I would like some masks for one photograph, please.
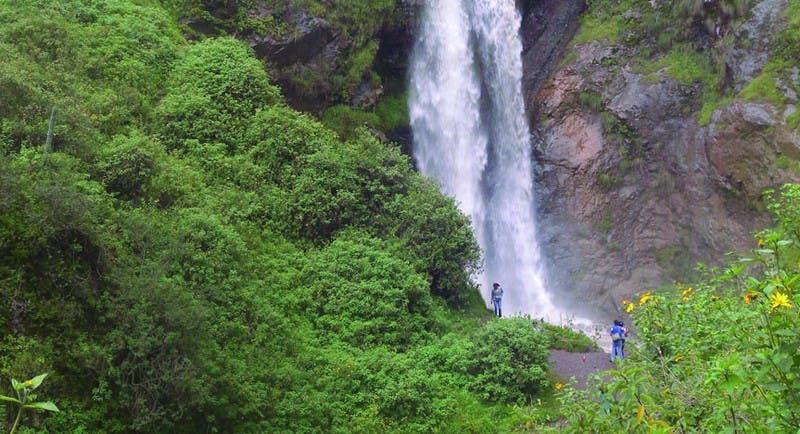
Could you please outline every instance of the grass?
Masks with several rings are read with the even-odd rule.
[[[718,108],[730,104],[733,100],[733,96],[720,96],[716,94],[707,96],[704,100],[703,105],[698,116],[698,124],[701,126],[706,126],[710,124],[710,121],[714,111]]]
[[[785,155],[779,155],[775,161],[775,167],[781,169],[790,171],[796,175],[800,175],[800,161],[796,160]]]
[[[588,336],[580,332],[567,327],[554,325],[547,323],[541,323],[542,329],[549,335],[551,343],[549,348],[559,350],[564,350],[570,352],[587,352],[594,351],[599,349],[597,343]]]
[[[796,111],[787,117],[786,121],[787,127],[791,130],[796,130],[800,131],[800,111]]]
[[[744,99],[750,101],[764,101],[772,104],[781,109],[786,104],[786,98],[782,91],[777,87],[778,79],[788,84],[792,81],[789,77],[791,71],[795,64],[785,59],[780,59],[773,57],[767,62],[760,75],[754,79],[740,92],[740,96]]]
[[[623,31],[626,27],[626,23],[621,13],[625,9],[623,5],[619,5],[611,10],[594,10],[594,14],[590,12],[585,14],[581,18],[581,26],[580,30],[573,39],[572,44],[574,45],[583,44],[594,41],[605,41],[611,44],[618,42]]]
[[[719,77],[707,57],[702,53],[697,52],[686,45],[678,45],[671,50],[668,54],[658,61],[654,62],[651,66],[651,71],[664,69],[667,74],[683,85],[688,86],[698,82],[703,84],[706,88],[715,88],[719,80]]]
[[[388,132],[400,127],[409,125],[409,119],[407,103],[408,96],[407,91],[403,91],[401,94],[392,96],[384,96],[377,104],[374,111],[380,120],[380,125],[383,130]]]
[[[597,177],[597,185],[604,191],[608,192],[615,188],[620,182],[619,178],[613,175],[606,173],[600,173]]]
[[[595,112],[600,112],[604,105],[603,103],[602,96],[598,92],[594,91],[582,91],[577,94],[576,99],[578,104],[583,107],[591,110]]]

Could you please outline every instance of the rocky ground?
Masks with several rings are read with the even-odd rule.
[[[589,375],[608,370],[615,366],[610,362],[610,354],[603,352],[573,353],[561,350],[551,350],[549,360],[552,369],[561,377],[561,381],[568,383],[569,379],[574,377],[576,382],[574,387],[578,389],[585,389],[587,385],[587,379]]]

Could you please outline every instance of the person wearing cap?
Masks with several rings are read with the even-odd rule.
[[[497,317],[502,317],[502,310],[501,305],[503,293],[503,288],[499,284],[495,282],[491,291],[490,295],[490,299],[492,302],[494,308],[494,312]]]

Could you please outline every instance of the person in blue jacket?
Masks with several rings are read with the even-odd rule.
[[[502,287],[497,283],[495,282],[492,289],[490,294],[490,298],[494,308],[494,312],[497,317],[502,317],[502,310],[501,306],[502,298],[504,292]]]
[[[620,359],[620,360],[624,359],[623,349],[624,337],[625,331],[620,320],[615,320],[610,332],[612,340],[612,347],[611,351],[610,360],[613,363],[616,357]]]

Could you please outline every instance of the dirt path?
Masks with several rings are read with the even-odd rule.
[[[566,383],[571,377],[575,377],[577,382],[575,386],[578,389],[586,389],[587,377],[591,374],[611,369],[615,366],[610,362],[610,355],[604,352],[572,353],[561,350],[550,350],[549,362],[552,368],[562,379]]]

